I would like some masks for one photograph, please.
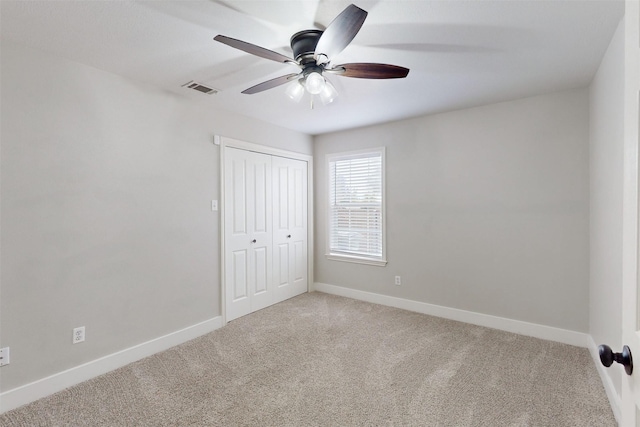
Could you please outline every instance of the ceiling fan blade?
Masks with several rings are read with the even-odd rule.
[[[241,92],[244,94],[253,94],[261,92],[284,84],[292,80],[296,77],[300,75],[300,73],[294,73],[282,76],[266,81],[251,87]]]
[[[329,25],[323,33],[318,41],[315,51],[316,56],[321,55],[332,58],[346,48],[360,30],[367,16],[367,12],[352,4],[351,4],[340,13]]]
[[[292,63],[297,65],[297,62],[292,59],[273,51],[258,46],[253,44],[221,35],[217,35],[214,40],[235,48],[260,57],[283,63]]]
[[[330,72],[335,72],[339,75],[347,77],[373,79],[382,79],[403,78],[407,76],[410,70],[404,67],[394,65],[374,63],[350,63],[339,65],[331,69],[324,70]]]

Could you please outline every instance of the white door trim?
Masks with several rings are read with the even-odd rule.
[[[639,178],[640,172],[639,157],[640,121],[639,117],[640,103],[640,25],[640,3],[636,0],[626,0],[625,5],[625,65],[624,132],[623,209],[622,226],[623,232],[622,251],[622,335],[623,343],[629,346],[636,363],[631,376],[622,373],[621,408],[621,426],[637,426],[640,421],[640,336],[638,323],[640,319],[638,298],[640,290],[640,283],[638,275],[639,257],[639,224],[640,210],[639,199],[640,189]],[[622,350],[617,347],[616,352]]]
[[[307,291],[310,291],[311,284],[313,283],[313,262],[314,256],[313,223],[313,157],[309,155],[275,148],[222,136],[217,135],[213,138],[220,143],[219,170],[220,194],[219,198],[220,202],[219,210],[220,214],[220,222],[219,226],[220,234],[220,282],[221,286],[220,301],[221,306],[220,309],[223,326],[227,324],[226,305],[225,257],[226,246],[225,245],[225,232],[224,228],[225,220],[224,208],[223,204],[225,199],[225,149],[228,147],[265,154],[299,160],[307,162],[307,241],[308,287]]]

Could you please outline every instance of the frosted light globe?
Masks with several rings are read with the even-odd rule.
[[[306,76],[305,85],[307,91],[311,94],[316,95],[320,93],[324,89],[325,85],[325,80],[318,72],[312,72]]]

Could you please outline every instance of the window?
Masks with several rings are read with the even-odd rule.
[[[328,207],[328,258],[377,265],[386,265],[384,214],[384,148],[364,151],[327,155],[328,167],[329,202]]]

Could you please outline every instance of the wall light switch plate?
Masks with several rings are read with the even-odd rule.
[[[0,348],[0,366],[4,366],[9,364],[10,362],[10,350],[9,346],[4,348]]]
[[[218,211],[218,200],[212,200],[211,203],[211,210],[214,211]]]

